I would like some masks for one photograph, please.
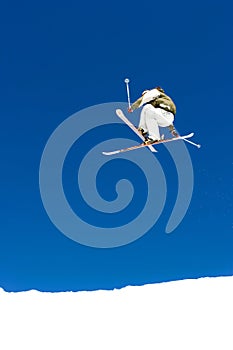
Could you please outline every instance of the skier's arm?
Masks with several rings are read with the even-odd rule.
[[[154,99],[160,95],[160,92],[156,89],[152,89],[154,90],[150,90],[144,94],[131,105],[131,111],[133,111],[138,108]]]
[[[138,108],[139,108],[139,107],[141,104],[143,97],[142,95],[141,97],[134,102],[131,106],[132,111],[133,111]]]

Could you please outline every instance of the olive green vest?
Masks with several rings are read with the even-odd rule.
[[[160,92],[160,96],[149,102],[148,103],[153,105],[155,107],[165,109],[167,111],[172,112],[175,116],[176,112],[176,107],[174,103],[171,98],[164,93],[162,92]]]

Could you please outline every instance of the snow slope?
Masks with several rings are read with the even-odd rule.
[[[233,277],[219,277],[217,278],[206,278],[132,287],[127,287],[121,290],[88,292],[44,293],[33,291],[17,293],[7,293],[0,289],[0,348],[6,350],[20,349],[24,350],[51,349],[78,349],[82,350],[97,349],[103,350],[108,349],[156,349],[160,350],[169,349],[189,350],[196,349],[210,349],[233,350]]]

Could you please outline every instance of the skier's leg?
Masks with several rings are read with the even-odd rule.
[[[160,127],[168,127],[169,125],[173,125],[174,117],[173,113],[172,113],[160,108],[155,108],[155,115],[157,122]]]
[[[143,133],[147,133],[148,131],[148,129],[146,123],[146,114],[145,107],[143,107],[142,111],[141,111],[139,123],[138,128],[139,130],[143,130]]]
[[[158,125],[156,114],[156,109],[151,105],[149,104],[144,107],[145,119],[145,121],[148,132],[148,138],[152,140],[159,140],[160,138],[159,123]]]
[[[157,108],[157,119],[159,126],[164,127],[168,127],[169,130],[173,137],[177,137],[179,136],[173,124],[174,120],[174,116],[172,113],[159,108]]]
[[[173,113],[164,110],[164,109],[159,108],[155,108],[150,104],[146,104],[143,108],[141,115],[139,126],[141,128],[148,132],[148,138],[151,140],[159,140],[161,136],[160,137],[160,132],[159,127],[169,127],[169,130],[172,126],[172,131],[173,136],[178,136],[178,134],[175,135],[175,130],[173,125],[174,117]]]

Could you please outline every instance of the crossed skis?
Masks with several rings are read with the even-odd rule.
[[[146,145],[142,143],[138,145],[130,147],[112,151],[106,152],[102,152],[102,154],[107,155],[112,155],[129,151],[135,150],[140,148],[147,147],[152,151],[150,152],[157,152],[157,150],[153,147],[155,146],[162,143],[170,142],[174,141],[183,140],[199,148],[202,147],[199,145],[187,139],[191,138],[194,134],[195,133],[191,133],[189,134],[184,136],[180,136],[173,138],[161,140],[154,143],[155,144]],[[134,125],[128,120],[124,114],[121,109],[117,109],[116,112],[117,116],[129,126],[143,141],[145,139],[144,138]]]

